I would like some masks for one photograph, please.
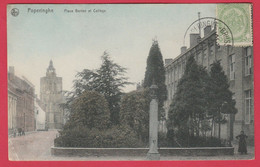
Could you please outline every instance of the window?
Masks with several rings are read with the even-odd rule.
[[[178,79],[181,79],[182,75],[182,71],[181,64],[179,64],[178,67]]]
[[[171,86],[169,86],[169,97],[168,95],[169,99],[170,100],[171,100],[172,92]]]
[[[174,69],[171,69],[171,73],[172,77],[171,83],[175,82],[174,81]]]
[[[60,122],[60,116],[57,114],[55,114],[54,117],[54,122]]]
[[[203,51],[203,60],[202,58],[203,64],[202,62],[203,66],[207,66],[207,49],[206,49],[204,50]]]
[[[168,84],[168,75],[169,75],[167,71],[166,72],[165,77],[165,82],[167,86]]]
[[[167,97],[169,101],[170,99],[170,85],[167,90],[168,94]]]
[[[251,49],[252,48],[248,47],[244,50],[246,50],[245,61],[245,76],[253,74],[252,73],[252,54]]]
[[[177,84],[178,84],[176,80],[174,86],[174,90],[176,93],[177,89]]]
[[[57,91],[57,87],[56,83],[53,83],[53,91],[56,92]]]
[[[252,106],[251,105],[252,101],[251,97],[252,98],[251,94],[251,90],[247,90],[246,92],[245,90],[245,124],[250,124],[251,120],[251,110]]]
[[[197,62],[198,62],[198,56],[197,53],[194,57]]]
[[[182,63],[182,75],[184,75],[186,63],[184,60]]]
[[[169,75],[169,79],[168,83],[171,84],[172,80],[172,72],[170,68]]]
[[[177,68],[176,66],[174,69],[175,75],[174,73],[175,77],[175,81],[179,80],[178,79],[177,75],[178,77],[177,73],[178,75]]]
[[[174,85],[173,83],[171,88],[172,90],[172,94],[171,98],[173,98],[174,94],[175,94]]]
[[[202,53],[200,51],[197,55],[197,62],[200,66],[202,63]]]
[[[48,83],[48,90],[52,90],[52,83]]]
[[[212,44],[210,47],[210,55],[213,56],[214,54],[214,46]]]
[[[169,80],[170,76],[170,72],[169,71],[166,77],[166,83],[169,84],[170,84],[170,78]]]
[[[169,76],[168,84],[169,83],[170,85],[172,78],[171,72],[170,70],[168,77]]]
[[[230,70],[230,80],[234,80],[235,78],[235,55],[234,54],[230,56],[229,55],[229,60],[230,66],[229,64]]]

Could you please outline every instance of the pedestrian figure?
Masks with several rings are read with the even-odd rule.
[[[240,135],[236,136],[236,139],[239,139],[239,145],[238,152],[240,152],[240,154],[247,154],[247,148],[246,139],[248,136],[244,134],[244,131],[242,131],[241,130]]]
[[[18,128],[18,136],[21,136],[21,133],[22,129],[20,128]]]
[[[21,134],[24,135],[25,135],[25,132],[22,128]]]
[[[15,127],[13,136],[16,137],[16,129]]]

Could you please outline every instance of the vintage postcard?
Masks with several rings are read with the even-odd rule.
[[[251,3],[221,3],[216,4],[11,4],[7,5],[7,49],[8,71],[8,152],[10,161],[126,161],[165,160],[169,161],[186,160],[251,160],[255,158],[254,105],[254,55],[252,14],[253,8]]]

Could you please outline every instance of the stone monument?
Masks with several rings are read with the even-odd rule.
[[[149,150],[147,154],[147,159],[150,160],[160,160],[160,155],[158,151],[158,106],[157,91],[158,87],[154,84],[150,87],[151,95],[152,99],[150,103],[149,120]]]

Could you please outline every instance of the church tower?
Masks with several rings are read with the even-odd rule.
[[[41,78],[40,81],[40,99],[46,106],[46,126],[50,129],[58,129],[62,128],[63,122],[63,111],[60,106],[63,100],[62,89],[62,77],[57,77],[56,74],[55,68],[54,68],[52,60],[51,60],[47,69],[46,76]]]

